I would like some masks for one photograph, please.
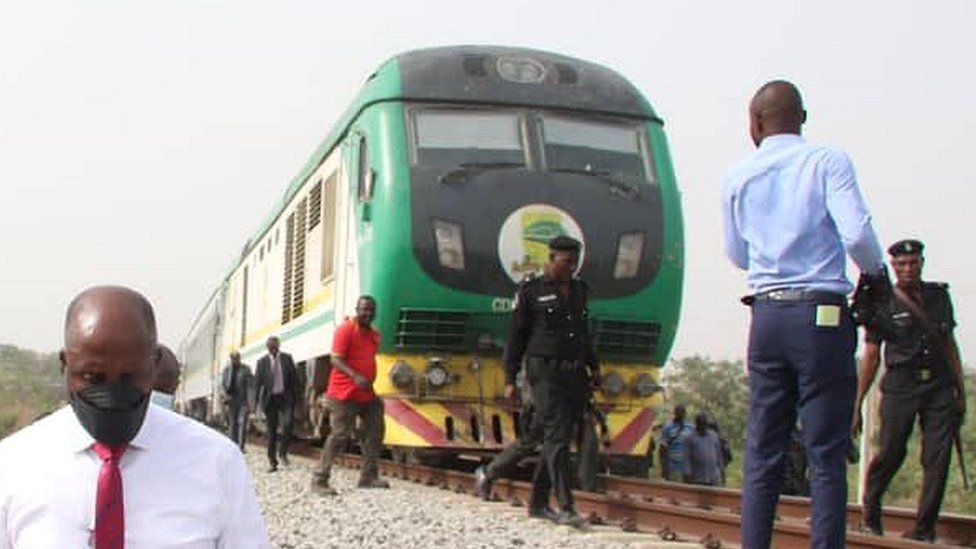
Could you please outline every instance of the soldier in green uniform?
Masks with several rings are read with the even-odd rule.
[[[883,340],[878,334],[868,331],[861,360],[859,388],[851,434],[857,435],[860,431],[863,400],[876,375],[883,347],[885,370],[880,387],[882,391],[879,452],[869,465],[864,502],[863,526],[875,534],[884,534],[881,519],[881,498],[906,456],[906,447],[917,416],[922,430],[922,462],[924,474],[915,527],[903,537],[934,542],[936,523],[947,479],[954,434],[966,412],[961,363],[953,330],[956,325],[947,283],[921,281],[924,245],[919,240],[902,240],[889,247],[890,261],[896,276],[895,298],[886,313],[894,332]]]
[[[584,520],[576,513],[571,491],[570,444],[574,432],[585,412],[589,383],[599,384],[598,362],[593,351],[587,324],[588,284],[573,276],[578,266],[581,244],[571,237],[557,236],[549,242],[549,260],[542,275],[526,279],[518,286],[510,331],[504,357],[506,380],[505,397],[512,400],[516,395],[515,378],[525,361],[527,379],[535,409],[527,440],[541,440],[542,458],[536,468],[533,480],[533,494],[530,509],[541,515],[547,515],[546,509],[551,489],[555,491],[560,508],[552,517],[556,522],[581,527]],[[587,377],[587,367],[592,375]]]

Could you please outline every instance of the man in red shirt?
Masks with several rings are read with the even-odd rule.
[[[357,302],[355,318],[348,320],[338,327],[334,333],[331,360],[332,367],[326,392],[326,401],[330,414],[330,432],[322,451],[319,469],[313,474],[312,489],[322,495],[337,495],[336,490],[330,486],[329,480],[334,458],[345,446],[353,430],[357,416],[363,419],[362,443],[364,462],[358,486],[362,488],[388,488],[389,484],[384,480],[378,478],[378,456],[385,432],[383,400],[374,393],[372,386],[376,376],[376,353],[380,343],[380,334],[371,327],[376,311],[375,299],[370,296],[361,296]]]

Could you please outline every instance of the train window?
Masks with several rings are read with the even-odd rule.
[[[446,110],[418,110],[414,115],[416,158],[418,164],[448,167],[452,168],[468,163],[497,163],[523,166],[526,162],[520,129],[520,118],[516,112]]]
[[[372,195],[372,179],[371,168],[368,159],[368,151],[366,137],[360,137],[358,148],[358,163],[357,186],[357,192],[358,196],[361,201],[368,201]]]
[[[543,120],[544,146],[547,168],[554,171],[580,171],[620,178],[647,180],[647,173],[638,128],[628,124],[617,124],[593,120],[578,119],[548,115]]]
[[[320,278],[324,282],[330,279],[334,273],[334,257],[336,242],[336,223],[337,177],[334,172],[323,183],[321,197],[323,207],[322,217],[323,231]]]

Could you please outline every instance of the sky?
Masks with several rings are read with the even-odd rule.
[[[161,340],[175,348],[198,311],[245,242],[372,71],[387,58],[404,50],[451,44],[498,44],[544,49],[605,64],[626,76],[644,93],[663,119],[681,192],[686,241],[686,269],[682,316],[672,357],[703,355],[734,360],[744,356],[749,311],[737,301],[746,291],[744,274],[730,266],[722,253],[719,190],[723,172],[753,148],[747,133],[746,103],[761,83],[774,78],[792,79],[802,90],[808,112],[807,139],[849,152],[883,244],[911,236],[926,242],[925,278],[950,282],[963,356],[976,351],[976,282],[970,222],[976,196],[971,175],[976,118],[976,81],[971,57],[976,48],[976,4],[970,0],[759,1],[747,2],[671,0],[618,2],[526,1],[254,2],[249,1],[81,2],[0,2],[0,341],[47,352],[59,348],[65,306],[77,292],[93,284],[121,283],[142,290],[155,305]]]

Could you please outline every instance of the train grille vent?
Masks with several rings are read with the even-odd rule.
[[[292,266],[294,251],[294,243],[293,232],[295,221],[294,212],[287,218],[285,230],[285,247],[283,277],[282,314],[282,324],[286,324],[291,320],[292,280]]]
[[[312,188],[309,195],[308,232],[310,232],[320,223],[322,214],[322,181],[320,180]]]
[[[296,318],[304,312],[304,302],[306,243],[307,199],[303,199],[298,205],[295,214],[294,241],[295,241],[293,275],[292,304],[292,318]]]
[[[645,361],[650,361],[653,357],[660,336],[661,326],[657,323],[605,320],[596,319],[592,322],[591,327],[594,349],[598,357]]]
[[[471,352],[478,350],[483,353],[495,353],[501,350],[509,321],[510,317],[509,313],[481,313],[464,311],[405,308],[400,310],[396,338],[397,347],[405,350],[422,351],[442,351]]]

